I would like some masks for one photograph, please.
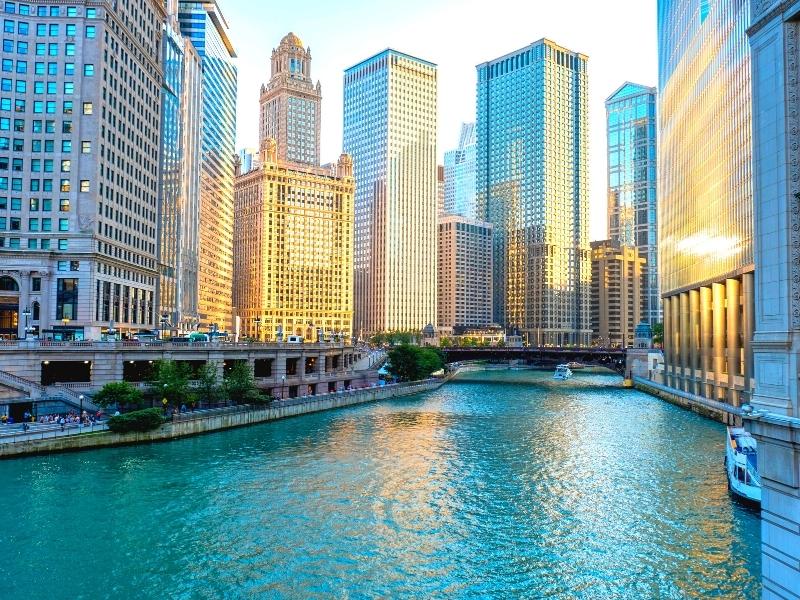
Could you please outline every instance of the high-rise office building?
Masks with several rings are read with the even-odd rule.
[[[276,141],[269,137],[264,143],[258,167],[236,178],[235,293],[238,314],[242,317],[242,333],[252,338],[276,340],[280,333],[300,335],[316,341],[316,330],[323,330],[326,334],[341,333],[348,337],[352,334],[353,286],[353,209],[354,181],[352,175],[352,160],[346,155],[341,156],[334,169],[308,166],[300,170],[278,159]]]
[[[477,146],[475,132],[475,123],[464,123],[462,125],[457,148],[444,152],[445,189],[444,196],[444,213],[450,215],[458,215],[469,218],[476,218],[475,196],[476,184],[476,156]]]
[[[698,4],[695,0],[658,0],[659,101],[658,208],[659,269],[664,315],[664,354],[667,384],[676,388],[736,405],[751,391],[752,365],[751,342],[754,322],[753,283],[753,204],[752,183],[750,54],[746,32],[750,22],[749,2],[717,0]]]
[[[441,217],[438,226],[438,276],[439,280],[438,297],[438,328],[452,333],[454,328],[488,326],[492,321],[492,225],[456,215]]]
[[[321,87],[319,81],[315,86],[311,77],[311,49],[305,49],[301,40],[293,33],[289,33],[281,41],[278,47],[272,51],[271,64],[271,79],[261,87],[259,131],[261,140],[272,138],[277,141],[278,160],[315,166],[320,165]]]
[[[640,255],[636,247],[622,244],[618,239],[591,242],[592,256],[592,285],[591,318],[594,341],[602,346],[626,348],[634,344],[635,328],[642,320],[646,274],[646,259]]]
[[[509,54],[478,66],[476,139],[477,143],[476,199],[478,218],[494,224],[494,320],[508,329],[517,329],[532,345],[590,344],[589,306],[591,277],[588,231],[588,116],[587,57],[544,39]]]
[[[107,3],[76,1],[68,5],[32,1],[23,3],[7,2],[3,7],[2,101],[0,118],[0,337],[23,337],[27,332],[44,337],[97,339],[107,329],[126,332],[153,327],[156,322],[157,240],[162,59],[160,48],[164,13],[161,2]]]
[[[273,55],[270,85],[262,88],[260,99],[262,125],[259,155],[248,172],[239,169],[235,184],[235,214],[237,226],[234,237],[235,261],[234,295],[245,335],[262,339],[276,339],[280,333],[295,334],[314,339],[318,329],[330,334],[352,335],[354,190],[352,159],[344,153],[335,164],[322,167],[311,163],[319,151],[318,130],[321,116],[317,96],[314,110],[300,110],[295,106],[286,112],[278,107],[292,107],[298,85],[306,91],[315,89],[310,84],[310,58],[294,34],[288,34]],[[277,128],[269,116],[269,126],[264,126],[264,116],[273,113],[284,114]],[[282,157],[280,142],[272,136],[274,132],[284,137]],[[295,83],[294,76],[303,80]]]
[[[444,212],[445,186],[446,188],[445,177],[445,169],[443,165],[437,165],[437,215],[442,216]]]
[[[176,331],[190,331],[196,329],[199,323],[198,296],[199,225],[200,213],[200,153],[202,106],[202,74],[200,58],[192,44],[180,34],[177,18],[178,0],[172,0],[164,4],[167,14],[162,29],[163,78],[161,92],[161,112],[162,124],[158,210],[158,266],[159,274],[156,292],[159,327]]]
[[[179,17],[182,36],[188,37],[201,58],[203,80],[200,201],[199,252],[199,320],[202,327],[216,326],[220,330],[230,329],[232,324],[233,250],[233,189],[235,149],[237,72],[233,60],[236,55],[228,34],[228,26],[215,0],[198,2],[179,0]]]
[[[355,296],[354,331],[359,335],[378,331],[420,329],[436,321],[437,282],[436,273],[437,168],[436,155],[437,108],[437,69],[432,63],[388,49],[344,71],[344,150],[352,155],[357,185],[355,203]]]
[[[656,88],[627,82],[615,91],[606,101],[606,114],[608,157],[608,237],[624,245],[636,247],[640,256],[646,259],[646,278],[641,318],[651,325],[662,322],[661,301],[658,279],[657,204]]]

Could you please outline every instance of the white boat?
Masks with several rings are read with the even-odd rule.
[[[561,364],[557,366],[557,367],[553,376],[553,379],[558,380],[566,380],[572,377],[573,373],[572,372],[567,364]]]
[[[737,496],[751,503],[760,504],[761,500],[761,488],[757,465],[757,441],[743,428],[727,427],[727,438],[725,464],[730,490]]]
[[[572,370],[577,370],[586,368],[585,367],[585,365],[579,362],[572,361],[566,364],[566,366]]]

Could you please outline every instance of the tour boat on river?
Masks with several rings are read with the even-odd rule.
[[[567,364],[561,364],[557,366],[557,367],[553,376],[553,379],[560,380],[566,380],[572,377],[572,372]]]
[[[757,466],[757,441],[743,428],[727,427],[727,438],[725,464],[730,489],[738,497],[754,504],[761,504],[761,489]]]

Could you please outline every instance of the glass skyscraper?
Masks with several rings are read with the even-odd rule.
[[[626,246],[636,247],[640,256],[646,259],[644,270],[645,281],[642,290],[641,318],[652,325],[662,321],[658,276],[656,168],[656,88],[626,82],[606,100],[608,159],[608,237]]]
[[[180,32],[190,39],[202,60],[203,86],[202,143],[200,221],[199,292],[199,316],[201,326],[217,325],[220,330],[230,329],[232,322],[234,173],[237,73],[233,60],[236,55],[228,34],[228,27],[216,1],[199,2],[181,1],[179,7]]]
[[[477,147],[475,133],[475,123],[463,123],[461,129],[458,148],[444,152],[444,213],[450,215],[458,215],[468,218],[476,219],[475,196],[476,151]]]
[[[588,232],[588,120],[587,57],[544,39],[509,54],[478,66],[477,103],[477,160],[476,189],[477,217],[494,225],[494,321],[518,332],[534,345],[590,344],[591,333],[589,311],[591,272]]]
[[[753,285],[753,199],[751,169],[751,73],[747,29],[750,23],[750,3],[746,0],[658,0],[659,109],[658,202],[659,242],[659,268],[664,307],[665,360],[667,384],[676,388],[739,405],[752,389]]]
[[[355,291],[354,330],[359,335],[377,331],[419,329],[437,322],[437,172],[436,149],[437,114],[437,72],[435,64],[392,50],[386,50],[346,70],[344,81],[344,151],[352,155],[356,182],[354,278]]]

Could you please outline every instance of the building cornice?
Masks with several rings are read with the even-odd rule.
[[[753,36],[775,19],[780,16],[782,21],[786,21],[800,14],[800,0],[785,0],[776,2],[776,0],[754,0],[751,10],[751,25],[746,32],[749,38]]]

